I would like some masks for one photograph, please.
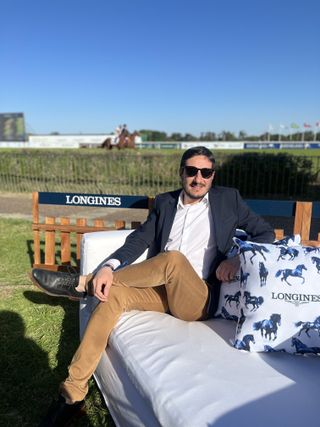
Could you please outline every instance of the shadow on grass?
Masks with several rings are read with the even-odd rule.
[[[74,353],[78,347],[79,341],[79,326],[78,313],[79,307],[78,303],[65,298],[50,297],[44,293],[36,291],[24,291],[24,297],[31,302],[38,305],[48,305],[52,307],[62,307],[64,311],[63,322],[62,320],[60,339],[58,351],[56,355],[57,365],[53,370],[61,377],[60,380],[66,376],[68,366]]]
[[[70,246],[71,254],[70,259],[70,263],[66,263],[65,265],[61,263],[61,246],[59,242],[56,242],[55,255],[55,260],[56,264],[60,266],[59,271],[66,271],[69,265],[78,266],[73,268],[79,268],[79,260],[77,260],[76,251],[76,244],[71,242]],[[34,240],[26,240],[27,254],[29,258],[30,266],[32,267],[34,263]],[[41,262],[45,263],[45,241],[41,239],[40,244],[40,258]]]
[[[62,298],[51,298],[46,295],[36,291],[24,291],[24,297],[33,303],[39,305],[61,306],[64,312],[58,349],[56,356],[56,366],[52,369],[49,364],[49,357],[53,357],[33,340],[25,336],[25,326],[24,321],[18,313],[11,311],[0,311],[1,348],[0,357],[1,369],[1,394],[3,394],[1,401],[0,418],[5,421],[3,425],[36,426],[46,413],[52,400],[57,397],[59,384],[67,376],[67,367],[79,343],[78,312],[78,304]],[[48,340],[52,318],[48,319],[48,329],[46,329],[46,316],[43,320],[33,326],[38,336],[37,341],[45,340],[49,343],[48,348],[55,351],[54,347],[50,347],[50,336]],[[89,418],[85,415],[77,425],[91,426]]]
[[[79,344],[79,304],[66,298],[61,298],[51,297],[38,291],[24,291],[24,297],[35,305],[45,305],[53,307],[62,307],[64,311],[61,327],[59,344],[55,358],[57,363],[54,369],[48,369],[47,375],[43,380],[43,384],[45,391],[43,398],[43,404],[39,407],[37,420],[45,414],[53,398],[57,395],[60,382],[66,378],[68,366]],[[82,427],[99,426],[112,427],[115,425],[104,402],[98,389],[95,384],[92,378],[89,383],[89,392],[86,399],[86,407],[88,415],[82,417],[72,425]],[[47,336],[51,333],[48,327],[48,330],[44,330],[43,334]]]
[[[0,356],[1,372],[1,404],[0,417],[4,424],[2,425],[32,425],[31,422],[35,417],[36,410],[33,408],[38,406],[39,396],[44,394],[46,387],[44,385],[50,371],[47,353],[42,350],[34,341],[25,336],[25,327],[24,322],[20,315],[14,312],[3,310],[0,314],[1,348]]]

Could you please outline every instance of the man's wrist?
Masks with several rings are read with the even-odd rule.
[[[106,260],[104,264],[103,264],[101,268],[109,266],[113,272],[114,271],[121,265],[121,262],[117,259],[111,258],[113,259],[110,259]]]
[[[115,269],[113,265],[109,264],[105,264],[105,266],[104,264],[102,268],[110,268],[112,271],[112,273]]]

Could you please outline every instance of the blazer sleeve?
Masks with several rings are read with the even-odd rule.
[[[251,211],[240,195],[237,189],[236,191],[236,196],[238,211],[238,228],[245,230],[251,240],[258,243],[272,243],[275,238],[274,230],[263,218]]]
[[[95,272],[105,264],[109,259],[116,259],[122,263],[130,264],[137,260],[151,244],[155,238],[157,223],[158,223],[159,211],[158,207],[159,203],[157,196],[154,202],[154,206],[152,210],[148,216],[147,220],[142,224],[127,237],[124,244],[112,254],[102,261],[96,269]]]

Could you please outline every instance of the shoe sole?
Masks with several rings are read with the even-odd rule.
[[[43,289],[32,275],[31,273],[28,273],[28,275],[31,280],[35,286],[43,292],[50,296],[62,298],[66,298],[73,301],[79,301],[83,298],[79,297],[75,297],[64,295],[58,295],[51,293],[48,291]]]
[[[86,407],[84,402],[81,408],[79,408],[79,410],[74,415],[71,420],[70,420],[66,423],[65,423],[63,427],[69,427],[74,426],[74,424],[78,422],[82,417],[87,415]]]

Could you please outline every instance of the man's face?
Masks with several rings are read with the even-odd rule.
[[[210,178],[204,178],[199,170],[197,172],[194,176],[188,176],[186,168],[182,168],[181,174],[182,186],[185,194],[184,197],[184,203],[191,203],[195,201],[204,197],[206,193],[210,190],[214,177],[214,172]],[[186,166],[191,166],[200,169],[212,169],[213,167],[212,162],[205,156],[199,155],[191,158],[186,161]]]

